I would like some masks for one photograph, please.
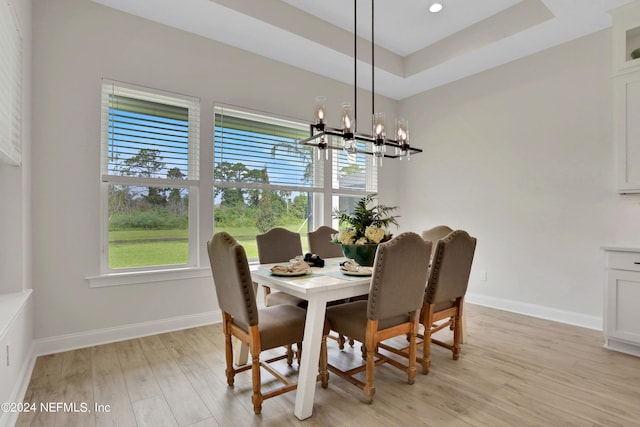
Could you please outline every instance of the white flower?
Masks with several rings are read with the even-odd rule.
[[[355,244],[358,245],[362,245],[370,243],[366,237],[362,237],[357,240],[356,240]]]
[[[353,244],[356,234],[356,232],[352,230],[345,230],[347,231],[342,231],[340,232],[339,241],[343,244]]]
[[[384,230],[378,227],[374,226],[368,226],[365,230],[365,237],[370,241],[373,243],[377,244],[383,239],[385,235]]]

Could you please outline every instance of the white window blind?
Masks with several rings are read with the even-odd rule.
[[[314,160],[313,148],[300,145],[296,142],[309,136],[309,127],[299,123],[217,105],[215,110],[214,161],[214,182],[216,186],[225,187],[239,186],[269,188],[293,191],[323,191],[322,164]],[[240,164],[244,167],[234,168]],[[235,169],[240,173],[232,173]]]
[[[333,172],[332,170],[333,182],[332,187],[339,192],[361,191],[372,192],[377,192],[377,167],[373,165],[373,157],[371,156],[359,153],[348,153],[345,151],[334,151]],[[359,149],[364,150],[366,149],[365,143],[358,141]]]
[[[178,185],[195,184],[199,178],[199,154],[198,143],[199,121],[199,100],[188,97],[172,96],[129,88],[120,83],[107,82],[103,84],[103,112],[102,165],[103,181],[110,182],[122,181],[116,177],[131,177],[168,180],[163,185],[179,179]],[[139,167],[135,170],[127,166],[127,160],[139,155],[149,154],[150,161],[147,169]],[[159,161],[162,165],[158,168],[154,161]]]
[[[22,133],[21,129],[22,115],[22,41],[16,13],[11,3],[7,0],[0,0],[0,162],[16,165],[21,165],[21,143]]]

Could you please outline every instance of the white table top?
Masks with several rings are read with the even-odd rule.
[[[311,267],[311,274],[296,276],[276,276],[269,271],[274,264],[265,264],[252,266],[252,279],[257,283],[307,299],[312,298],[314,294],[330,292],[337,295],[334,299],[344,298],[368,293],[371,276],[351,276],[341,272],[339,262],[344,260],[343,258],[325,259],[325,267]]]

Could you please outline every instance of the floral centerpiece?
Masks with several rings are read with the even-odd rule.
[[[371,194],[359,199],[351,213],[340,210],[334,210],[333,217],[339,220],[340,226],[340,232],[332,235],[332,242],[342,245],[343,252],[346,257],[353,259],[361,265],[372,266],[378,244],[390,240],[393,236],[388,230],[389,225],[393,224],[398,226],[397,217],[389,214],[397,208],[396,206],[387,206],[379,204],[369,208],[368,206],[377,194]]]

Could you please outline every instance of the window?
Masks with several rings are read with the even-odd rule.
[[[21,165],[22,92],[22,40],[18,24],[17,15],[10,2],[3,0],[0,4],[0,162],[16,165]]]
[[[249,258],[257,258],[255,236],[275,226],[283,227],[301,234],[303,247],[306,252],[306,233],[325,223],[331,223],[331,209],[344,209],[364,195],[377,190],[377,175],[370,158],[363,154],[349,155],[345,152],[331,151],[329,163],[317,158],[314,148],[300,145],[296,142],[309,136],[309,124],[218,104],[215,111],[214,154],[214,231],[226,231],[237,238],[245,248]]]
[[[103,198],[103,272],[144,270],[197,265],[197,204],[199,177],[199,99],[135,87],[118,82],[104,81],[102,88],[102,129],[101,133]]]
[[[332,209],[337,209],[347,211],[353,211],[355,205],[360,198],[367,194],[377,191],[377,169],[374,165],[372,156],[359,153],[354,154],[343,151],[336,151],[334,155],[332,165]],[[366,149],[365,143],[358,141],[358,149],[362,150]],[[339,225],[337,220],[332,220],[332,227],[338,229]]]

